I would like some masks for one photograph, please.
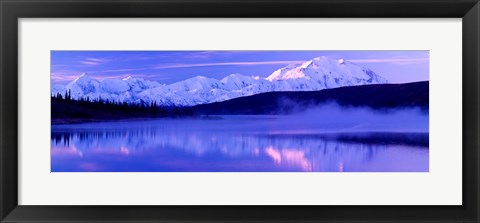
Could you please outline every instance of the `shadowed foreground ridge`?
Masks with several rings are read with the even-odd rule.
[[[318,91],[296,92],[271,92],[245,97],[238,98],[227,101],[201,105],[194,106],[192,109],[194,114],[285,114],[294,113],[312,107],[331,102],[337,103],[341,106],[352,107],[367,107],[378,110],[417,107],[426,112],[429,107],[429,82],[426,81],[401,84],[381,84],[343,87]]]
[[[52,124],[71,123],[76,123],[92,121],[113,120],[141,118],[181,117],[190,116],[217,115],[240,114],[250,115],[257,114],[291,114],[327,103],[336,103],[343,107],[366,107],[376,110],[383,110],[416,107],[427,113],[429,106],[429,81],[402,84],[381,84],[344,87],[317,91],[285,92],[271,92],[233,99],[226,101],[187,107],[162,106],[155,103],[147,104],[130,104],[99,100],[93,101],[62,98],[61,95],[52,97],[51,105],[52,109]]]

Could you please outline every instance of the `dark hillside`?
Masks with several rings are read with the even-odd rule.
[[[373,109],[387,109],[411,107],[418,107],[427,112],[429,104],[429,81],[403,84],[382,84],[344,87],[332,89],[327,89],[319,91],[295,92],[271,92],[233,99],[227,101],[208,104],[193,106],[192,110],[194,114],[283,114],[290,113],[327,102],[335,102],[341,106],[362,107],[369,107]]]

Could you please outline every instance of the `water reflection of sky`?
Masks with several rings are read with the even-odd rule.
[[[233,126],[230,119],[194,120],[160,120],[153,122],[141,121],[137,122],[95,123],[76,125],[53,126],[51,140],[52,172],[81,171],[97,171],[114,172],[118,171],[137,172],[155,172],[176,171],[199,172],[209,171],[218,172],[247,172],[308,171],[324,172],[353,171],[395,171],[428,171],[428,133],[341,133],[318,133],[324,131],[309,127],[302,127],[291,125],[286,132],[276,124],[269,124],[273,120],[263,119],[242,119],[239,124]]]

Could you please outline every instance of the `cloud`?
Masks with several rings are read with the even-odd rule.
[[[99,62],[106,62],[107,60],[106,59],[98,58],[87,58],[86,60],[90,61]]]
[[[108,61],[109,60],[107,60],[103,58],[87,58],[82,61],[79,62],[85,65],[99,65],[104,63]]]
[[[156,78],[157,76],[158,75],[150,74],[152,75],[147,74],[129,73],[125,73],[113,75],[93,75],[96,73],[88,72],[87,72],[91,78],[99,80],[108,79],[122,79],[127,77],[130,76],[138,78]],[[68,71],[62,72],[64,71],[60,72],[52,72],[51,75],[51,81],[58,82],[69,82],[74,80],[80,76],[80,72]]]
[[[274,65],[278,64],[280,65],[297,64],[301,64],[305,62],[306,61],[257,61],[253,62],[227,62],[211,63],[207,63],[185,64],[179,64],[163,65],[159,65],[153,68],[156,69],[163,69],[182,68],[200,67],[213,66],[246,66],[267,65]]]
[[[79,62],[85,65],[97,65],[101,64],[101,63],[89,61],[81,61]]]
[[[183,56],[184,58],[199,59],[204,59],[209,58],[213,55],[217,53],[216,51],[203,51],[201,52],[196,52],[185,54]]]
[[[356,63],[389,63],[402,65],[407,64],[415,64],[419,63],[428,62],[430,58],[426,57],[424,58],[396,58],[376,59],[355,59],[347,60]]]
[[[88,71],[91,73],[103,73],[120,72],[127,72],[143,70],[149,70],[153,68],[126,68],[124,69],[113,69],[109,70],[93,71]]]
[[[71,81],[75,79],[79,76],[78,74],[70,73],[51,73],[51,81],[59,81],[57,82],[66,81]]]
[[[267,65],[273,65],[277,64],[281,65],[296,64],[301,64],[306,61],[258,61],[256,62],[230,62],[208,63],[196,63],[192,64],[188,63],[184,64],[170,64],[153,66],[149,67],[134,68],[114,69],[106,70],[90,71],[87,72],[91,73],[101,73],[122,72],[131,72],[149,70],[173,69],[178,68],[191,68],[195,67],[218,66],[244,66]]]

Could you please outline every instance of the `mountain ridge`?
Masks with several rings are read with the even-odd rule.
[[[59,124],[90,122],[113,120],[188,117],[195,118],[215,118],[222,115],[282,115],[298,113],[308,110],[316,112],[324,108],[329,112],[328,107],[333,103],[345,109],[350,108],[370,109],[379,112],[387,112],[402,109],[418,109],[425,114],[429,112],[429,81],[402,84],[381,84],[343,87],[316,91],[292,92],[271,92],[231,99],[227,101],[198,105],[190,107],[168,107],[153,104],[149,107],[134,105],[110,103],[81,101],[52,97],[51,104],[52,114],[51,112],[52,123]]]
[[[63,95],[69,90],[73,99],[87,98],[132,103],[148,103],[155,102],[162,105],[177,106],[191,106],[229,100],[235,98],[253,95],[268,92],[291,91],[314,91],[339,87],[372,84],[381,84],[388,83],[388,80],[369,69],[343,59],[335,60],[324,57],[318,57],[299,65],[289,65],[275,71],[266,78],[262,78],[238,74],[231,74],[219,80],[202,76],[197,76],[167,85],[141,78],[130,77],[121,79],[109,79],[97,80],[90,77],[85,73],[68,84],[64,88],[57,86],[51,88],[53,96],[59,93]]]

